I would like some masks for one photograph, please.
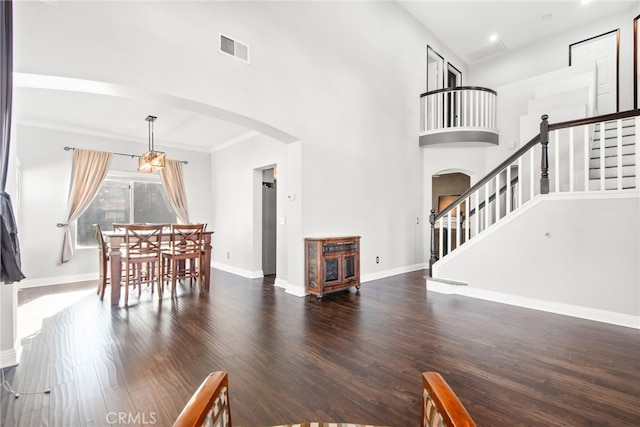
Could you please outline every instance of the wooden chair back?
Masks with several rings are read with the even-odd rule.
[[[125,229],[125,240],[126,258],[146,256],[160,256],[163,231],[163,225],[126,224]]]
[[[98,283],[97,294],[100,295],[100,299],[103,300],[106,286],[108,282],[108,278],[107,271],[109,263],[108,247],[104,238],[100,224],[93,224],[96,241],[98,246],[99,266],[99,276]]]
[[[422,427],[438,427],[444,425],[448,427],[475,427],[476,425],[458,398],[440,374],[433,372],[424,372],[422,376]]]
[[[203,248],[203,243],[202,236],[204,229],[204,224],[171,224],[171,231],[172,235],[171,240],[171,250],[173,256],[193,257],[197,255],[199,257]]]
[[[221,427],[232,427],[229,402],[228,375],[226,371],[217,371],[209,374],[193,395],[175,421],[172,427],[195,427],[203,425]]]

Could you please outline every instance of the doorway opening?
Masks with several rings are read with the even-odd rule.
[[[275,280],[277,255],[277,166],[262,170],[262,269],[266,281],[267,276]]]
[[[436,174],[432,176],[432,205],[434,210],[438,213],[447,207],[463,193],[470,188],[470,176],[464,173],[458,172]],[[436,223],[435,236],[435,244],[436,254],[440,254],[439,250],[440,234],[443,233],[443,255],[445,255],[451,250],[455,249],[457,227],[452,226],[452,231],[445,227],[441,230],[439,223]],[[467,211],[467,207],[463,204],[460,209],[455,211],[452,215],[452,221],[460,223],[460,230],[464,224],[464,216],[471,214]],[[449,248],[447,242],[447,235],[451,233],[452,248]]]
[[[460,125],[459,120],[458,108],[460,93],[452,92],[447,93],[448,98],[447,103],[448,107],[447,112],[447,127],[455,127]],[[447,66],[447,88],[453,88],[460,87],[462,83],[462,73],[454,66],[448,63]]]

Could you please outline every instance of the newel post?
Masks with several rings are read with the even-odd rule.
[[[429,270],[429,277],[432,277],[432,267],[436,260],[435,239],[435,210],[431,209],[429,217],[430,229],[430,247]]]
[[[541,194],[549,194],[549,175],[548,144],[549,140],[548,135],[548,115],[543,115],[541,118],[542,120],[540,124],[540,140],[542,152],[541,155],[541,167],[540,190]]]

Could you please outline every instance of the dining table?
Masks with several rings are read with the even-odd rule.
[[[121,288],[122,262],[122,253],[121,248],[124,247],[126,233],[125,229],[115,231],[103,231],[104,240],[108,247],[109,258],[109,268],[111,280],[111,305],[118,305],[120,300]],[[211,269],[211,244],[212,236],[214,232],[205,230],[202,235],[203,243],[203,253],[200,267],[202,270],[202,289],[209,292]],[[163,231],[162,240],[167,242],[171,240],[172,234],[170,230]]]

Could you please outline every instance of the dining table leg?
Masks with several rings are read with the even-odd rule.
[[[212,247],[211,242],[211,235],[206,235],[204,243],[204,253],[202,258],[203,272],[202,270],[203,276],[203,289],[208,292],[210,287],[211,263],[211,251]]]
[[[119,304],[121,289],[121,280],[122,270],[121,272],[122,264],[121,259],[122,255],[119,244],[111,248],[110,252],[111,292],[111,306]]]

